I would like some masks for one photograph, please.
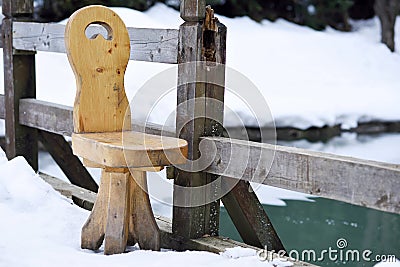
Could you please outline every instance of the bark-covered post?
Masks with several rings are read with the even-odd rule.
[[[35,53],[26,51],[18,51],[13,49],[13,21],[26,21],[32,19],[33,9],[33,0],[3,0],[2,11],[5,17],[2,26],[4,40],[3,45],[4,69],[5,103],[6,127],[6,154],[9,159],[19,156],[24,156],[33,169],[38,170],[37,130],[30,127],[19,125],[19,100],[22,98],[36,98],[35,67]]]
[[[225,74],[225,59],[226,27],[215,19],[211,8],[205,8],[205,0],[181,0],[181,17],[186,21],[180,26],[178,56],[178,70],[177,115],[176,120],[177,136],[188,141],[189,147],[189,160],[196,160],[201,156],[199,150],[200,136],[221,136],[223,132],[222,128]],[[211,203],[195,206],[199,199],[214,199],[219,188],[205,189],[201,192],[195,191],[188,193],[191,187],[200,187],[216,179],[214,175],[198,172],[192,172],[175,169],[173,223],[173,234],[185,238],[197,238],[207,235],[213,236],[218,235],[219,227],[219,217],[220,201],[216,200]],[[202,62],[205,64],[184,64],[189,62]],[[195,82],[198,78],[204,79],[208,82]],[[184,188],[185,194],[176,187]],[[210,71],[205,71],[209,67]],[[186,205],[182,206],[183,201]]]
[[[395,34],[395,25],[396,19],[399,14],[400,10],[400,0],[376,0],[375,2],[374,9],[381,23],[381,42],[384,43],[393,53],[395,50],[395,40],[394,42]]]

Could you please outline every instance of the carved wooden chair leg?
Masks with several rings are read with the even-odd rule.
[[[108,203],[110,183],[110,175],[103,170],[98,194],[93,208],[91,213],[89,217],[84,225],[82,229],[81,236],[81,248],[85,249],[98,250],[102,243],[104,238],[105,232],[105,224],[107,216],[108,208]]]
[[[110,185],[108,207],[107,221],[105,231],[105,245],[104,254],[109,255],[124,252],[126,248],[128,237],[129,213],[130,189],[130,176],[129,172],[109,172],[110,178],[111,178]]]
[[[131,178],[131,186],[132,206],[129,227],[129,231],[139,244],[141,249],[160,251],[160,235],[158,226],[156,222],[152,211],[149,197],[147,193],[147,183],[146,172],[142,171],[137,171],[131,170],[131,173],[134,177]]]

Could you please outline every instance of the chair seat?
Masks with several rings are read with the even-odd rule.
[[[186,161],[188,144],[185,140],[176,138],[160,136],[131,131],[125,131],[122,132],[86,133],[76,133],[72,134],[72,146],[74,154],[92,162],[101,165],[113,168],[128,168],[151,167],[158,167],[167,166],[173,164],[184,164]]]

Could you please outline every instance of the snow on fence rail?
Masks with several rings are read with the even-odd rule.
[[[338,200],[353,204],[395,213],[400,213],[400,169],[396,165],[312,151],[296,148],[278,146],[219,137],[203,137],[202,145],[212,151],[211,147],[216,146],[217,152],[211,164],[205,172],[248,181],[258,181],[264,184]],[[20,99],[19,122],[23,125],[63,135],[70,136],[73,130],[72,115],[72,107],[52,103],[34,99]],[[231,155],[248,154],[248,163],[243,173],[243,164],[230,164],[227,172],[227,163],[232,161]],[[265,163],[260,155],[262,151],[266,152],[275,151],[274,159],[270,171],[269,164]],[[146,127],[146,133],[160,134],[162,126],[149,123]],[[174,128],[167,132],[164,128],[163,133],[175,137]],[[0,95],[0,106],[4,106],[4,97]],[[4,112],[0,109],[0,118],[4,118]],[[143,128],[133,124],[134,129],[139,130]]]

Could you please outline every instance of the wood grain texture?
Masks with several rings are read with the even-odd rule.
[[[232,220],[242,239],[246,244],[261,248],[268,247],[268,249],[273,250],[277,252],[282,251],[286,251],[268,216],[263,206],[258,199],[249,182],[245,181],[239,181],[225,178],[222,184],[223,191],[231,189],[231,191],[222,198],[223,204]]]
[[[177,64],[178,29],[153,29],[129,27],[128,30],[130,42],[130,60]],[[65,25],[53,23],[14,22],[13,43],[15,49],[31,51],[42,51],[62,53],[66,53],[64,39]],[[89,35],[99,31],[99,26],[92,25],[88,30]]]
[[[0,95],[0,119],[5,119],[5,104],[4,95]]]
[[[73,131],[73,107],[62,105],[35,99],[28,98],[26,99],[21,99],[19,109],[19,120],[20,124],[43,130],[54,133],[60,134],[66,136],[71,136]],[[175,137],[175,129],[170,127],[164,127],[164,126],[152,123],[146,123],[146,125],[132,124],[132,130],[137,131],[143,131],[144,128],[146,133],[160,136],[163,131],[164,136]],[[4,96],[0,94],[0,114],[1,116],[2,105],[1,107],[2,98],[4,102]]]
[[[225,138],[204,137],[203,139],[205,147],[216,145],[218,155],[206,171],[212,173],[238,179],[261,183],[291,190],[320,196],[393,213],[400,213],[400,168],[396,165],[318,152],[295,148],[270,145]],[[274,155],[272,166],[268,165],[269,160],[260,157],[261,151],[266,155]]]
[[[34,7],[33,0],[3,0],[2,3],[2,13],[7,17],[11,17],[32,16],[33,10],[34,12]]]
[[[23,125],[62,135],[67,136],[71,136],[73,131],[73,108],[68,106],[53,103],[39,100],[35,99],[28,98],[26,99],[21,99],[19,107],[19,123]]]
[[[108,206],[107,216],[105,229],[104,252],[105,255],[110,255],[124,252],[126,248],[128,237],[129,218],[131,201],[130,196],[130,173],[128,172],[123,173],[105,171],[106,175],[110,175],[110,183],[107,206]]]
[[[99,189],[92,211],[87,220],[82,228],[81,237],[81,248],[95,250],[99,249],[104,240],[106,223],[108,215],[108,206],[111,177],[110,173],[103,171],[102,172]]]
[[[82,188],[59,179],[44,173],[39,172],[39,176],[53,187],[57,191],[63,195],[67,197],[72,199],[75,204],[80,207],[87,210],[92,210],[94,203],[95,203],[97,194],[95,192]]]
[[[204,100],[195,101],[196,99],[205,96],[205,84],[193,82],[204,73],[201,68],[201,64],[179,64],[178,69],[177,108],[176,119],[177,137],[184,139],[188,141],[188,160],[195,160],[200,157],[199,144],[199,139],[203,134],[205,123],[204,112],[205,104]],[[182,201],[183,193],[176,189],[173,194],[174,201],[173,214],[173,233],[188,239],[201,237],[206,234],[218,234],[213,222],[205,221],[205,214],[211,213],[205,210],[206,206],[183,207],[178,206],[178,202],[186,203],[190,206],[190,203],[195,202],[198,196],[192,194],[186,197]],[[200,23],[185,22],[180,28],[178,60],[179,63],[198,62],[202,60],[203,29]],[[176,169],[175,174],[174,184],[177,188],[184,187],[199,187],[207,183],[205,174],[197,172],[188,172]],[[214,231],[208,231],[214,228]]]
[[[135,244],[132,240],[136,241],[141,249],[150,250],[148,249],[156,250],[160,250],[160,234],[158,226],[154,219],[154,215],[150,205],[147,204],[151,202],[150,201],[148,193],[146,172],[130,170],[131,175],[130,182],[131,197],[130,204],[131,202],[129,222],[129,233],[131,237],[131,245]]]
[[[180,12],[181,18],[185,20],[185,21],[196,22],[203,20],[205,17],[205,11],[206,1],[204,0],[182,0],[180,6]]]
[[[75,74],[77,89],[73,115],[74,117],[74,133],[93,132],[102,132],[119,131],[130,128],[130,116],[128,106],[129,106],[124,87],[124,76],[128,61],[130,48],[129,37],[124,23],[114,12],[101,6],[92,6],[83,8],[72,14],[66,26],[65,37],[65,43],[70,64]],[[96,35],[89,39],[85,36],[85,29],[94,22],[102,25],[108,30],[108,36],[105,40],[102,35]]]
[[[38,169],[38,156],[37,133],[36,129],[29,128],[19,124],[19,101],[23,98],[36,98],[35,65],[35,55],[30,52],[26,53],[19,52],[18,55],[13,48],[13,38],[12,19],[3,19],[2,28],[4,36],[4,46],[3,50],[4,72],[5,100],[6,136],[6,154],[9,159],[19,156],[23,156],[35,171]]]
[[[186,22],[181,25],[178,57],[179,63],[190,63],[179,65],[178,70],[177,115],[176,119],[177,131],[177,136],[188,141],[189,155],[189,160],[196,160],[201,157],[199,146],[200,136],[220,136],[223,132],[224,97],[226,41],[226,27],[222,24],[217,24],[212,11],[209,7],[206,15],[211,24],[205,24],[193,22]],[[175,205],[174,210],[173,228],[175,234],[188,238],[196,238],[206,234],[211,236],[218,235],[219,223],[219,203],[218,196],[220,192],[220,187],[214,175],[198,172],[188,172],[175,169],[175,182],[176,187],[198,187],[214,182],[212,186],[204,187],[204,198],[213,201],[202,206],[182,207]],[[174,192],[174,203],[185,201],[189,205],[199,198],[200,193],[185,196],[177,189]],[[189,10],[194,7],[193,12],[198,12],[195,7],[203,2],[183,1],[181,5],[190,5]],[[181,14],[186,11],[181,8]]]
[[[141,167],[164,166],[174,164],[182,164],[186,162],[187,148],[187,142],[181,139],[152,135],[130,131],[124,132],[91,133],[81,134],[72,134],[72,145],[74,153],[87,159],[95,163],[114,168],[134,167]]]

